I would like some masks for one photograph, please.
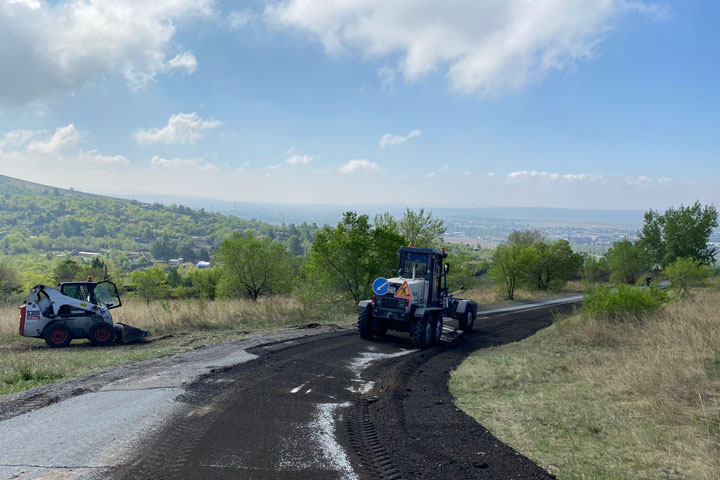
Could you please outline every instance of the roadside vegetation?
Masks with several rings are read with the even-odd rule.
[[[638,242],[620,241],[603,258],[586,261],[583,269],[587,286],[582,311],[557,319],[554,324],[522,342],[477,351],[451,375],[450,388],[458,405],[503,441],[562,479],[687,479],[720,479],[720,281],[715,264],[715,250],[707,243],[712,230],[717,227],[717,211],[697,204],[660,213],[649,211]],[[658,281],[667,277],[671,282],[669,291],[657,288]],[[611,284],[595,285],[601,277]]]
[[[715,282],[713,287],[700,290],[659,310],[653,307],[647,313],[608,320],[615,315],[578,314],[557,320],[552,326],[521,342],[479,351],[474,354],[453,373],[450,387],[458,405],[503,441],[562,479],[687,479],[720,479],[720,290]]]
[[[59,350],[47,348],[43,341],[32,338],[23,338],[18,335],[18,306],[0,307],[0,395],[66,379],[124,363],[177,353],[227,341],[246,337],[250,334],[268,332],[295,326],[306,326],[314,323],[348,325],[355,320],[354,310],[323,304],[309,310],[295,298],[278,296],[254,301],[247,299],[235,299],[210,301],[201,299],[153,301],[149,303],[141,299],[130,299],[121,308],[113,310],[114,320],[151,331],[153,336],[144,342],[100,348],[94,347],[86,340],[74,340],[69,348]]]

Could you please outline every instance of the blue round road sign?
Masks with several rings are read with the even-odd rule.
[[[389,286],[389,282],[386,278],[380,277],[374,281],[373,286],[373,292],[377,295],[384,295],[388,292]]]

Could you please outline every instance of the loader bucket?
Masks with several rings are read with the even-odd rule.
[[[129,325],[121,323],[117,323],[115,326],[116,332],[116,342],[121,344],[125,344],[137,341],[143,338],[147,337],[151,335],[151,333]]]

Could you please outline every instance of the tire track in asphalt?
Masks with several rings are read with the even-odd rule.
[[[353,333],[329,334],[290,344],[278,343],[247,350],[259,357],[251,362],[208,374],[190,386],[180,400],[186,405],[171,421],[168,427],[146,442],[136,459],[112,473],[112,478],[184,478],[306,479],[451,478],[551,478],[546,472],[505,445],[454,406],[446,387],[450,371],[474,350],[522,339],[552,322],[551,310],[568,308],[562,305],[538,308],[527,306],[525,312],[502,311],[477,322],[478,333],[461,336],[423,353],[413,349],[403,335],[389,336],[374,342],[363,341]]]

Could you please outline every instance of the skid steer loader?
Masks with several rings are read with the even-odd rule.
[[[61,283],[58,290],[42,285],[38,285],[31,289],[30,295],[20,310],[19,335],[27,337],[44,338],[48,346],[52,348],[67,347],[74,338],[87,338],[95,346],[106,346],[113,342],[128,343],[149,336],[150,332],[120,323],[114,323],[109,311],[122,305],[116,285],[110,281],[94,282],[89,277],[88,282],[73,282]]]

